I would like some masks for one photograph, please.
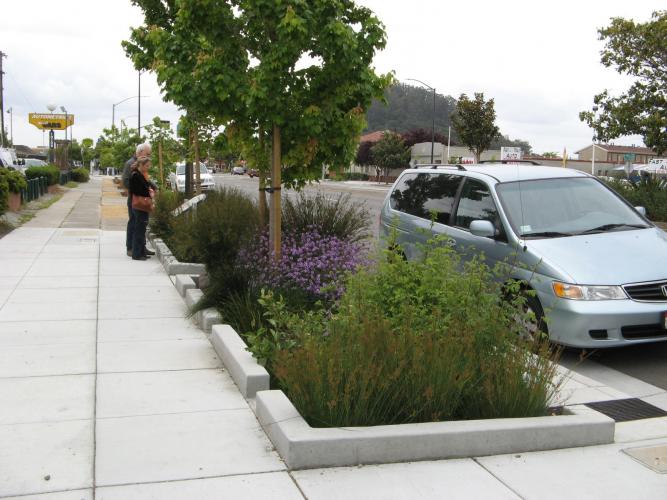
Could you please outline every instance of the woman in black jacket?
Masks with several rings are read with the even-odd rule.
[[[133,197],[132,209],[135,220],[134,230],[132,238],[132,260],[144,260],[148,259],[146,248],[146,232],[149,216],[149,211],[143,210],[135,207],[135,197],[147,197],[152,198],[151,185],[148,179],[148,170],[150,166],[150,159],[147,157],[140,157],[133,166],[129,184],[129,195]]]

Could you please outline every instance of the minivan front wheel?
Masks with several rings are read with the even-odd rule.
[[[529,341],[533,341],[542,340],[548,338],[548,330],[545,319],[544,311],[538,298],[531,294],[524,294],[525,300],[522,305],[523,313],[519,320],[521,328],[520,333],[521,337]]]

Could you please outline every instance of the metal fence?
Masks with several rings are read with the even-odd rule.
[[[72,180],[72,176],[70,171],[60,171],[60,176],[59,183],[60,185],[64,185],[71,181]]]
[[[40,177],[36,178],[27,180],[27,187],[21,190],[21,195],[22,203],[26,203],[34,200],[38,198],[47,193],[48,189],[48,181],[46,177]]]

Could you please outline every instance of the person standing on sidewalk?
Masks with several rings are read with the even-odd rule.
[[[135,225],[134,215],[132,209],[132,198],[130,192],[130,179],[132,172],[132,168],[139,157],[150,157],[152,150],[150,144],[146,143],[142,143],[137,146],[135,151],[135,155],[126,162],[124,168],[122,175],[122,179],[123,185],[128,193],[127,197],[128,219],[126,234],[126,252],[128,256],[132,256],[132,239],[134,232],[134,223]],[[146,251],[147,255],[153,255],[155,252]]]
[[[152,200],[154,192],[151,186],[148,175],[148,170],[150,166],[150,158],[146,157],[139,157],[132,169],[129,185],[129,191],[128,196],[131,200],[131,208],[134,220],[132,239],[132,260],[147,260],[152,253],[146,249],[146,229],[148,224],[149,214],[152,207]],[[143,200],[149,205],[143,207],[137,202]],[[137,201],[135,198],[141,198]]]

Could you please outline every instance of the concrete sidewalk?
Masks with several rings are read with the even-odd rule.
[[[667,419],[641,420],[617,425],[615,445],[485,458],[295,471],[287,471],[202,332],[184,318],[184,303],[157,261],[134,262],[125,255],[123,231],[103,229],[122,226],[123,197],[117,200],[106,179],[94,177],[88,184],[67,192],[61,200],[0,240],[0,498],[72,500],[85,499],[320,499],[563,498],[667,498],[667,475],[654,472],[621,451],[642,446],[667,445]],[[585,400],[623,396],[620,392],[575,375],[568,397]]]

